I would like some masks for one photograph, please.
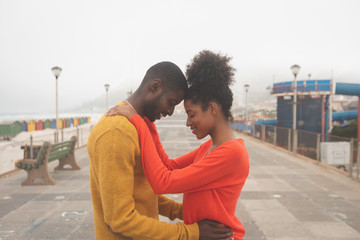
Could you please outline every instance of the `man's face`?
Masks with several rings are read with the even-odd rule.
[[[183,100],[184,96],[184,92],[180,90],[181,91],[165,90],[163,88],[162,92],[157,95],[157,96],[150,100],[145,103],[144,115],[152,122],[168,115],[170,116],[173,114],[175,106],[177,105]]]

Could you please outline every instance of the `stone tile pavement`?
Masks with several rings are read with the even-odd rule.
[[[12,239],[94,239],[91,197],[89,187],[89,166],[87,152],[85,147],[76,150],[76,157],[79,164],[82,168],[80,171],[53,171],[53,168],[58,164],[54,161],[49,164],[50,173],[56,182],[56,186],[20,186],[21,182],[27,177],[25,171],[19,171],[0,178],[0,240]]]
[[[260,239],[276,240],[307,239],[325,240],[332,239],[351,240],[360,239],[360,183],[330,169],[318,165],[308,160],[296,157],[247,136],[237,134],[244,139],[250,156],[250,174],[238,202],[236,214],[247,229],[245,239],[251,240]],[[51,176],[56,180],[56,186],[43,186],[21,187],[20,183],[26,176],[25,171],[19,171],[0,177],[0,240],[11,239],[94,239],[91,199],[89,187],[89,169],[86,147],[76,150],[76,158],[82,168],[80,171],[53,172],[56,162],[50,163]],[[185,153],[198,146],[201,142],[197,140],[185,126],[183,117],[173,117],[162,120],[157,124],[160,136],[166,150],[171,158]],[[181,202],[181,194],[171,194],[170,196]],[[169,221],[162,217],[162,221]]]

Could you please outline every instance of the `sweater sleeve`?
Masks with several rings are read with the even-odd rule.
[[[130,120],[137,129],[139,137],[142,159],[143,168],[146,176],[155,193],[159,194],[168,193],[180,193],[200,191],[215,188],[232,185],[241,184],[245,182],[248,172],[244,170],[238,174],[233,174],[233,168],[239,168],[243,167],[248,169],[248,166],[241,166],[242,163],[246,163],[248,161],[241,161],[241,158],[248,158],[246,149],[242,149],[235,145],[228,144],[217,148],[200,161],[181,169],[176,169],[171,171],[164,166],[155,149],[153,141],[148,140],[151,136],[149,129],[142,118],[138,115],[134,115]]]
[[[177,218],[181,220],[183,220],[182,203],[180,203],[174,200],[169,198],[164,195],[160,195],[158,199],[159,210],[159,214],[163,216],[167,217],[171,220],[173,220]]]
[[[145,117],[144,120],[149,130],[155,145],[158,154],[163,163],[169,170],[180,169],[192,164],[197,154],[197,149],[193,151],[192,151],[185,155],[175,159],[170,159],[164,149],[160,140],[155,124]]]
[[[172,224],[161,222],[157,220],[140,214],[136,211],[133,197],[134,179],[135,149],[136,145],[133,139],[118,129],[105,133],[97,142],[95,151],[98,159],[107,159],[97,166],[98,182],[100,190],[104,216],[103,220],[113,234],[124,238],[128,237],[136,239],[194,239],[198,238],[198,228],[197,224],[190,225],[186,225],[182,223]]]

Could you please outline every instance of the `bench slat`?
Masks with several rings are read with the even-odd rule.
[[[50,153],[48,158],[48,162],[49,162],[62,158],[67,157],[70,152],[74,146],[74,140],[70,140],[70,141],[61,142],[61,143],[54,144],[51,146]]]
[[[72,145],[73,143],[73,141],[66,141],[68,142],[56,143],[58,144],[53,144],[52,147],[59,147],[63,146]]]
[[[59,152],[49,155],[48,160],[48,162],[52,162],[51,161],[66,157],[67,156],[69,152],[68,151],[66,152]]]
[[[64,147],[70,147],[74,144],[73,143],[72,141],[65,144],[60,143],[62,144],[56,144],[52,145],[51,149],[56,149]]]
[[[73,146],[68,146],[64,147],[55,149],[51,149],[50,152],[50,154],[58,152],[67,151],[71,151],[72,147]]]

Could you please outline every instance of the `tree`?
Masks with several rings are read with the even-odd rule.
[[[343,127],[339,126],[334,126],[331,132],[332,135],[337,136],[349,138],[357,138],[357,120],[352,120],[348,122],[349,124]]]

